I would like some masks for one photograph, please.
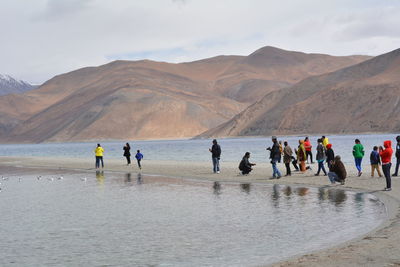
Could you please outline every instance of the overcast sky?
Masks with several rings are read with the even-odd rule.
[[[356,54],[377,55],[400,48],[400,0],[281,0],[277,1],[263,0],[14,0],[0,0],[0,73],[7,74],[32,83],[41,83],[57,75],[83,67],[101,65],[117,59],[135,60],[144,59],[172,62],[191,61],[223,54],[228,55],[247,55],[264,46],[274,46],[288,50],[337,55],[347,55]]]

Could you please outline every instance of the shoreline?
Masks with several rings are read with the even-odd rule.
[[[360,177],[356,177],[357,172],[354,166],[347,164],[348,177],[344,186],[336,185],[331,188],[342,188],[346,190],[367,192],[376,195],[385,206],[388,216],[381,225],[366,234],[326,249],[308,252],[307,254],[290,257],[269,266],[366,266],[393,266],[400,265],[400,178],[392,178],[393,190],[389,192],[382,191],[385,185],[385,178],[371,178],[367,172]],[[221,166],[221,174],[213,174],[211,170],[212,166],[211,162],[150,161],[146,160],[142,162],[143,169],[140,171],[143,175],[188,179],[238,183],[242,182],[260,184],[274,184],[317,187],[324,186],[331,186],[326,176],[314,176],[314,170],[305,173],[295,172],[290,176],[272,180],[269,179],[272,173],[271,165],[267,163],[261,163],[256,165],[253,172],[248,176],[239,175],[238,163],[224,162]],[[31,157],[2,157],[0,159],[0,167],[35,168],[43,168],[53,170],[95,171],[93,159],[59,158]],[[108,159],[105,162],[105,168],[100,170],[112,172],[139,172],[135,161],[132,166],[125,166],[124,160]],[[283,171],[284,167],[281,163],[278,168]]]

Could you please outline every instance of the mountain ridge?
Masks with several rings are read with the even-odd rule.
[[[400,120],[393,116],[389,116],[390,120],[386,118],[385,123],[380,123],[380,116],[386,114],[382,108],[383,105],[394,114],[400,112],[400,48],[390,52],[351,66],[329,73],[307,78],[292,86],[266,95],[230,120],[197,136],[200,137],[243,136],[282,134],[304,134],[329,132],[330,133],[348,133],[382,131],[400,131]],[[376,114],[371,113],[368,108],[375,107]],[[325,118],[320,114],[331,115]]]
[[[255,67],[245,62],[246,56],[236,56],[219,56],[191,62],[173,64],[148,60],[132,61],[118,60],[96,67],[86,67],[56,76],[45,83],[37,89],[18,96],[10,96],[0,97],[0,142],[40,142],[125,139],[157,139],[193,137],[226,121],[269,92],[278,91],[293,84],[293,75],[298,79],[305,78],[315,73],[324,73],[361,62],[369,57],[352,58],[331,56],[313,57],[310,61],[316,64],[323,63],[317,69],[310,64],[277,68],[272,66]],[[279,49],[280,56],[290,57],[294,52]],[[9,103],[11,98],[21,108],[15,109]]]

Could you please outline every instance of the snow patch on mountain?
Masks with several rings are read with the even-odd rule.
[[[38,86],[32,85],[22,80],[16,79],[9,75],[5,74],[0,74],[0,95],[4,95],[14,93],[18,94],[27,91],[34,89]]]

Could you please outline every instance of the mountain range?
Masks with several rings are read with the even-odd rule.
[[[400,48],[393,51],[373,58],[355,65],[344,68],[330,73],[309,77],[292,86],[266,94],[263,98],[253,104],[230,120],[217,127],[203,133],[199,137],[275,135],[318,133],[360,133],[383,132],[400,132]]]
[[[10,94],[0,97],[0,142],[28,142],[151,139],[194,137],[206,131],[204,136],[223,135],[231,136],[233,132],[222,129],[233,116],[237,120],[259,103],[268,102],[269,95],[277,97],[291,91],[308,78],[337,71],[370,59],[368,56],[356,56],[338,57],[320,54],[309,54],[284,50],[272,47],[264,47],[247,56],[219,56],[198,61],[176,64],[146,60],[136,61],[116,61],[97,67],[88,67],[54,77],[35,90],[19,94]],[[255,127],[236,132],[238,136],[264,132]],[[207,132],[217,126],[215,132]]]

